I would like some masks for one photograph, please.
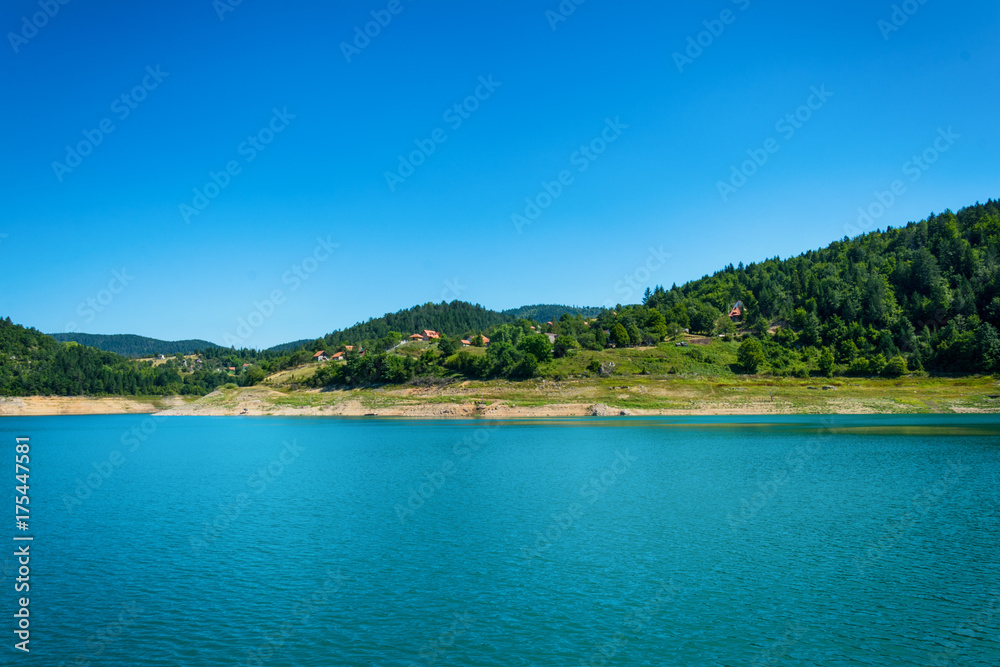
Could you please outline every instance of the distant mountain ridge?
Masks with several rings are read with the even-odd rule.
[[[563,314],[580,315],[586,318],[597,317],[603,309],[599,307],[584,307],[549,304],[539,304],[501,311],[503,315],[508,315],[515,319],[523,318],[540,322],[557,321]]]
[[[665,376],[679,372],[664,352],[689,341],[678,339],[685,330],[722,345],[695,345],[684,358],[725,375],[769,373],[774,377],[900,377],[908,373],[1000,374],[1000,201],[993,199],[954,211],[949,210],[906,225],[843,239],[793,257],[727,267],[678,287],[647,289],[641,303],[600,310],[593,323],[580,317],[597,309],[541,304],[499,312],[462,301],[428,303],[370,319],[320,337],[275,346],[283,352],[222,348],[203,340],[165,341],[135,335],[57,334],[51,337],[0,318],[0,395],[204,394],[223,384],[255,385],[276,372],[309,364],[317,351],[355,345],[343,364],[325,364],[310,380],[312,386],[399,384],[418,378],[493,378],[566,377],[574,362],[561,360],[584,354],[574,373],[600,373],[603,366],[593,353],[619,358],[626,348],[641,348],[654,355],[628,372],[654,373],[656,362]],[[427,328],[451,338],[485,333],[492,341],[486,350],[461,350],[452,339],[395,352],[400,342]],[[123,356],[200,351],[201,363],[172,360],[156,364],[132,361]],[[544,325],[537,334],[520,317],[532,318]]]
[[[267,348],[266,351],[273,352],[281,352],[292,351],[311,344],[317,340],[316,338],[307,338],[280,344]]]
[[[453,336],[470,331],[481,332],[496,325],[512,322],[515,318],[478,305],[460,301],[453,301],[449,303],[428,303],[370,319],[340,330],[336,330],[318,339],[323,346],[335,347],[341,344],[384,338],[391,330],[407,335],[429,329]]]
[[[332,346],[346,342],[354,342],[367,338],[379,338],[392,331],[410,334],[426,328],[452,335],[461,334],[468,330],[482,331],[492,326],[524,318],[542,322],[556,320],[565,313],[595,318],[603,309],[596,307],[583,307],[548,304],[531,305],[502,311],[497,311],[459,301],[444,304],[430,303],[390,313],[314,338],[306,338],[271,346],[265,351],[278,353],[297,350],[321,339],[323,345]],[[169,341],[131,334],[54,333],[49,335],[61,342],[73,342],[128,357],[141,357],[158,355],[191,354],[197,351],[220,346],[208,341],[197,339]]]
[[[197,339],[174,341],[168,341],[131,334],[118,334],[112,335],[77,333],[55,333],[47,334],[61,342],[74,342],[126,357],[141,357],[158,355],[191,354],[198,350],[202,350],[219,346],[208,341]]]

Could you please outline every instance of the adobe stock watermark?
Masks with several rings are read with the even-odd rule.
[[[731,194],[736,193],[738,189],[743,187],[754,174],[769,161],[769,157],[780,150],[781,144],[776,138],[770,137],[763,142],[762,148],[752,148],[745,151],[749,157],[738,166],[731,164],[731,174],[727,181],[720,180],[715,184],[723,202],[727,202]],[[812,118],[814,113],[823,107],[833,95],[823,84],[818,88],[814,86],[810,87],[811,93],[805,103],[776,121],[774,128],[786,142]]]
[[[444,302],[448,302],[456,300],[460,298],[462,293],[469,287],[461,284],[458,277],[456,277],[452,280],[444,280],[444,288],[441,293],[440,300]]]
[[[456,641],[466,634],[472,626],[474,619],[466,610],[463,614],[453,613],[454,619],[447,629],[442,630],[436,638],[423,644],[418,651],[421,661],[429,667],[435,664],[455,645]],[[420,663],[411,662],[408,667],[420,667]]]
[[[116,128],[115,122],[110,115],[97,122],[97,128],[82,130],[83,139],[74,144],[65,146],[66,153],[63,162],[56,160],[51,165],[58,182],[62,182],[65,176],[71,173],[82,164],[84,158],[88,157]],[[110,104],[110,113],[120,121],[124,121],[171,73],[162,71],[158,64],[155,68],[147,66],[142,80],[130,90],[116,97]]]
[[[92,462],[93,472],[89,472],[84,478],[76,478],[76,486],[72,495],[66,494],[62,495],[63,509],[72,514],[75,507],[80,505],[92,495],[127,462],[127,454],[134,453],[156,432],[160,423],[168,417],[153,414],[146,417],[138,424],[123,432],[119,439],[123,450],[113,449],[105,459],[99,462]]]
[[[355,26],[351,42],[343,41],[338,45],[348,64],[352,63],[352,58],[358,55],[371,44],[372,40],[379,36],[384,28],[388,27],[392,21],[394,16],[397,16],[406,8],[402,0],[390,0],[384,9],[370,11],[373,20],[365,22],[363,26]]]
[[[490,439],[491,433],[501,426],[497,421],[488,428],[478,428],[470,434],[465,435],[463,439],[454,443],[452,449],[453,458],[446,459],[434,470],[425,473],[417,486],[410,485],[407,489],[409,493],[405,504],[397,503],[393,508],[397,518],[403,526],[410,518],[444,487],[449,479],[457,473],[461,465],[467,462],[478,452],[483,449]]]
[[[88,637],[85,642],[87,653],[77,653],[74,657],[74,665],[83,666],[89,666],[93,660],[94,664],[100,664],[102,657],[109,647],[119,641],[127,629],[138,622],[140,615],[144,614],[147,610],[133,601],[121,604],[122,611],[118,615],[116,621],[111,621]]]
[[[655,618],[665,604],[675,602],[683,592],[683,588],[672,579],[667,583],[662,583],[653,596],[642,604],[634,607],[627,614],[622,624],[623,629],[617,632],[608,640],[601,644],[595,646],[594,650],[578,664],[600,667],[613,663],[608,662],[626,650],[628,643],[638,636]]]
[[[752,667],[781,664],[787,657],[792,648],[799,643],[805,631],[797,620],[787,623],[785,632],[781,637],[770,643],[756,655],[750,663]]]
[[[190,536],[189,541],[195,554],[199,554],[202,549],[206,549],[216,541],[244,512],[253,502],[255,497],[263,493],[281,477],[288,466],[295,462],[304,450],[303,446],[297,444],[297,440],[293,438],[291,441],[284,441],[282,450],[268,463],[250,474],[245,483],[248,491],[243,491],[232,497],[228,503],[219,505],[219,513],[210,521],[205,521],[200,536]]]
[[[135,276],[129,274],[126,267],[122,267],[121,271],[115,270],[110,271],[112,276],[106,287],[99,290],[92,296],[88,297],[79,303],[76,309],[77,315],[83,319],[84,324],[90,324],[95,320],[98,314],[104,312],[111,304],[117,295],[122,293],[129,284],[134,280]],[[67,321],[64,326],[65,332],[77,332],[79,325],[77,321]]]
[[[8,31],[7,37],[15,54],[19,53],[21,47],[26,44],[59,13],[61,7],[69,4],[70,0],[39,0],[37,4],[40,10],[28,16],[22,16],[20,29],[17,33]]]
[[[806,444],[794,447],[788,451],[779,468],[773,472],[767,480],[756,485],[761,490],[749,497],[741,498],[739,516],[735,516],[731,513],[727,514],[726,520],[733,531],[737,531],[740,526],[753,519],[771,500],[779,494],[780,490],[818,454],[824,443],[832,437],[830,429],[836,422],[835,416],[828,416],[821,419],[823,425],[817,434],[809,438]]]
[[[901,179],[895,179],[889,185],[888,189],[883,191],[876,190],[873,194],[874,200],[866,206],[858,208],[858,216],[855,226],[847,222],[844,226],[844,231],[849,236],[855,236],[872,230],[877,226],[877,222],[898,199],[907,192],[906,183]],[[950,125],[947,130],[939,127],[938,135],[931,145],[918,154],[914,155],[902,165],[902,174],[909,177],[909,183],[915,183],[937,162],[939,158],[951,148],[961,136],[953,131]]]
[[[587,508],[620,482],[622,477],[638,459],[625,450],[616,451],[614,461],[598,474],[592,477],[580,487],[579,494],[582,502],[570,502],[563,512],[554,512],[550,515],[551,523],[542,531],[534,531],[536,539],[531,546],[521,546],[521,552],[527,565],[531,565],[534,559],[550,549],[570,529],[585,516]]]
[[[259,644],[255,648],[246,650],[246,660],[242,663],[248,667],[264,667],[297,631],[310,627],[313,616],[330,602],[330,595],[342,592],[345,582],[351,581],[342,574],[341,568],[337,567],[336,573],[329,569],[326,572],[327,577],[322,587],[308,597],[288,606],[282,615],[284,622],[272,633],[264,636]]]
[[[623,300],[608,299],[604,303],[604,307],[612,310],[617,303],[630,303],[629,299],[636,293],[641,293],[644,286],[648,285],[651,275],[660,270],[672,255],[664,252],[662,244],[658,249],[651,246],[648,249],[649,253],[646,260],[629,273],[625,274],[614,286],[615,293],[624,296]]]
[[[897,545],[930,510],[938,505],[940,501],[962,478],[972,468],[963,464],[949,461],[947,472],[935,482],[924,487],[921,492],[911,498],[905,511],[893,521],[886,521],[880,538],[867,544],[864,550],[864,556],[855,556],[853,562],[860,575],[867,576],[869,569]]]
[[[566,188],[575,183],[575,176],[569,168],[559,171],[554,180],[541,182],[541,189],[533,196],[526,197],[524,211],[511,214],[511,220],[519,235],[525,225],[531,224],[562,195]],[[629,126],[623,122],[616,116],[614,120],[606,118],[604,127],[598,135],[572,153],[569,158],[570,164],[576,168],[577,173],[583,173],[616,141]]]
[[[574,14],[577,8],[585,3],[587,0],[561,0],[555,10],[549,9],[544,12],[544,17],[549,24],[552,31],[555,31],[560,23],[565,22],[570,16]]]
[[[179,205],[179,212],[185,224],[189,224],[192,217],[200,215],[222,191],[230,185],[233,178],[242,173],[243,167],[238,159],[230,159],[219,172],[211,171],[207,174],[209,179],[201,188],[193,188],[194,195],[190,205],[185,202]],[[245,164],[249,165],[273,142],[277,135],[284,131],[296,116],[287,112],[287,107],[283,107],[280,111],[276,108],[272,108],[272,115],[267,124],[255,133],[251,134],[237,146],[236,153],[242,157]]]
[[[226,14],[233,12],[238,6],[242,4],[243,0],[213,0],[212,5],[221,23],[226,19]]]
[[[285,303],[287,298],[283,289],[275,288],[264,300],[253,300],[253,308],[245,317],[237,317],[237,325],[233,333],[226,332],[223,336],[224,345],[243,348],[247,340],[276,312],[277,308]],[[325,238],[317,237],[317,244],[310,254],[284,272],[281,278],[282,283],[289,286],[289,292],[294,293],[328,260],[340,244],[331,242],[331,234]]]
[[[449,137],[444,128],[436,127],[427,138],[414,140],[415,149],[406,155],[398,155],[398,164],[394,171],[385,170],[384,176],[391,192],[395,192],[397,186],[403,183],[436,151],[438,146],[446,142]],[[445,110],[442,116],[443,121],[448,124],[452,131],[457,131],[462,125],[479,108],[481,103],[489,99],[503,83],[494,81],[492,73],[486,77],[480,76],[477,85],[472,94]]]
[[[979,642],[990,633],[996,636],[998,624],[993,617],[1000,612],[1000,589],[993,587],[987,592],[991,596],[986,605],[978,610],[975,614],[960,621],[935,643],[945,647],[937,652],[927,664],[931,667],[947,667],[964,664],[958,654],[975,642]]]
[[[687,36],[687,45],[683,53],[674,50],[672,57],[679,73],[683,73],[686,66],[690,65],[703,54],[705,50],[714,44],[716,40],[724,33],[726,26],[731,25],[735,22],[738,15],[731,9],[727,8],[721,11],[718,18],[703,21],[704,30],[693,36]],[[751,0],[730,0],[733,4],[737,6],[740,11],[744,11],[750,6]]]
[[[888,20],[884,19],[879,19],[876,25],[883,37],[884,41],[888,41],[891,34],[899,30],[907,23],[910,18],[918,12],[922,5],[926,4],[927,0],[905,0],[901,3],[891,5],[892,11]]]

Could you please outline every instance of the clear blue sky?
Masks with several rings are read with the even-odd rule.
[[[751,0],[681,3],[587,0],[556,22],[559,1],[282,2],[246,0],[219,16],[225,0],[180,0],[157,3],[71,0],[50,17],[39,14],[39,1],[12,0],[0,11],[4,138],[0,166],[5,208],[0,224],[0,314],[47,332],[134,333],[169,339],[194,337],[258,347],[309,337],[419,303],[459,298],[498,309],[537,303],[592,305],[636,301],[645,285],[683,283],[727,265],[795,254],[849,235],[862,208],[898,179],[905,188],[873,223],[896,225],[1000,195],[998,106],[1000,5],[989,1],[913,3],[893,20],[892,2],[791,3]],[[435,149],[405,179],[386,181],[419,141]],[[558,196],[528,225],[513,222],[543,190],[543,180]],[[753,154],[768,160],[743,182],[731,172]],[[210,172],[227,185],[203,202],[193,192],[211,183]],[[367,27],[375,36],[344,52],[374,15],[388,25]],[[265,311],[236,334],[256,303]],[[933,164],[907,162],[929,149]],[[264,302],[277,289],[282,299],[272,310]],[[340,244],[329,256],[316,238]],[[799,113],[798,127],[778,120]],[[719,181],[741,185],[720,193]],[[85,157],[66,155],[81,143]]]

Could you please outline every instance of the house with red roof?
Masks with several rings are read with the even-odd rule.
[[[731,309],[728,316],[734,321],[741,319],[743,314],[743,309],[744,307],[741,301],[738,300]]]

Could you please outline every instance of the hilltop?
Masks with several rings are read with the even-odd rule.
[[[77,333],[54,333],[48,335],[60,342],[74,342],[105,351],[128,357],[143,357],[159,355],[191,354],[197,351],[218,346],[207,341],[198,339],[175,341],[168,341],[131,334],[118,334],[112,335]]]
[[[278,392],[391,387],[446,387],[461,382],[549,381],[560,382],[642,380],[677,385],[681,382],[729,382],[747,378],[798,378],[819,386],[830,378],[850,378],[863,384],[889,379],[989,375],[1000,369],[1000,204],[992,200],[957,211],[930,215],[927,219],[838,241],[791,258],[727,266],[711,275],[681,285],[648,287],[641,303],[622,305],[613,310],[540,305],[499,312],[466,302],[430,303],[381,316],[320,337],[263,351],[205,348],[194,358],[178,357],[157,365],[53,338],[4,320],[0,325],[0,394],[203,395],[229,385],[232,389],[263,384]]]

